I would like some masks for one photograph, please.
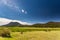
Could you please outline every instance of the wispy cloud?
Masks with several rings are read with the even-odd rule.
[[[19,5],[18,7],[17,5],[14,1],[10,0],[0,0],[0,4],[5,5],[21,13],[22,12],[23,14],[23,10],[26,15],[27,12],[25,10],[19,9]],[[22,11],[21,12],[21,10],[22,10]]]
[[[0,18],[0,25],[3,25],[7,24],[11,22],[18,22],[23,25],[33,25],[31,23],[19,21],[20,20],[13,20],[5,18]]]
[[[21,11],[21,12],[27,14],[27,10],[26,12],[23,8]]]
[[[9,7],[19,11],[20,13],[20,10],[18,6],[11,0],[0,0],[0,3]]]

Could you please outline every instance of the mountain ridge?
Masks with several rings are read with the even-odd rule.
[[[21,27],[43,27],[41,28],[47,27],[45,28],[52,27],[56,27],[54,28],[59,27],[60,27],[60,22],[49,22],[42,24],[43,23],[38,23],[31,25],[23,25],[17,22],[11,22],[8,24],[2,26],[5,26],[14,27],[12,26],[16,27],[14,26]]]

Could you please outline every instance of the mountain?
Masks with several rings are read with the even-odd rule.
[[[23,25],[17,22],[11,22],[8,24],[2,26],[14,27],[35,27],[46,28],[58,28],[59,27],[60,29],[60,22],[49,22],[42,24],[43,23],[38,23],[31,25]]]
[[[2,26],[20,26],[23,25],[17,22],[11,22],[8,24]]]
[[[48,22],[44,24],[38,23],[31,26],[38,27],[45,28],[43,27],[47,28],[49,27],[52,28],[56,28],[60,27],[60,22]]]

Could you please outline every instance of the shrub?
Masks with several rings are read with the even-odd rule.
[[[0,30],[0,36],[5,37],[11,37],[10,32],[11,31],[7,28],[2,28],[4,29]]]
[[[52,30],[49,29],[47,29],[43,31],[49,32]]]

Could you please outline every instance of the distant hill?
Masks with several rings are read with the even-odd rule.
[[[23,25],[17,22],[11,22],[8,24],[2,26],[20,26]]]
[[[48,28],[48,27],[55,28],[60,27],[60,22],[48,22],[44,24],[38,23],[31,26],[38,27],[40,27],[45,28],[43,27]]]
[[[17,22],[11,22],[8,24],[2,26],[5,26],[14,27],[18,26],[16,27],[35,27],[46,28],[58,28],[59,27],[60,29],[60,22],[49,22],[42,24],[43,23],[38,23],[31,25],[23,25]]]

